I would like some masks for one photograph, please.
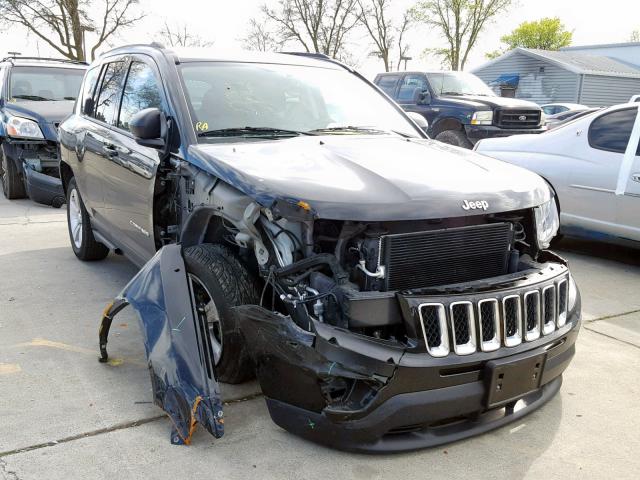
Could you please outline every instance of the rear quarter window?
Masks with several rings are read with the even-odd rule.
[[[399,78],[397,76],[387,75],[383,75],[378,78],[377,85],[382,90],[388,95],[393,98],[395,95],[396,86],[397,86]]]
[[[589,132],[588,136],[589,144],[592,148],[618,153],[624,153],[630,139],[632,129],[638,112],[638,108],[631,108],[607,113],[593,120],[589,128]]]
[[[80,112],[90,114],[93,112],[94,102],[94,96],[99,75],[102,66],[96,66],[87,71],[82,87],[82,91],[80,101]]]

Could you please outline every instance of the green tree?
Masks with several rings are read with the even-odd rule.
[[[431,49],[428,51],[441,57],[446,65],[453,70],[460,70],[464,69],[466,61],[480,34],[493,18],[507,10],[511,6],[512,0],[431,0],[418,2],[412,11],[416,21],[421,22],[442,34],[447,43],[447,47]]]
[[[545,18],[535,21],[521,23],[518,27],[509,34],[501,37],[501,42],[507,45],[507,49],[513,49],[517,47],[548,50],[558,50],[563,47],[569,46],[572,41],[572,32],[568,31],[557,16],[554,18]]]

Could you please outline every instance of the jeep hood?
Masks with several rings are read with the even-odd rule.
[[[524,169],[462,149],[431,140],[413,139],[382,135],[331,135],[262,140],[244,139],[240,142],[195,145],[190,147],[190,162],[250,196],[263,206],[270,206],[277,200],[287,200],[296,203],[301,200],[307,202],[317,217],[327,219],[365,221],[384,221],[455,217],[508,211],[536,206],[550,199],[549,188],[541,177]],[[485,201],[489,206],[483,211],[461,208],[465,201]]]

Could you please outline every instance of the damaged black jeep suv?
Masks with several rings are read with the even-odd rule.
[[[169,414],[174,423],[173,443],[187,443],[197,422],[218,438],[224,427],[218,380],[236,383],[257,375],[273,420],[288,431],[336,448],[370,452],[409,450],[456,440],[504,425],[540,407],[559,390],[563,372],[572,359],[580,321],[580,296],[565,261],[547,249],[559,226],[556,203],[547,182],[529,171],[428,139],[416,122],[377,88],[348,67],[324,57],[298,54],[217,56],[191,51],[184,54],[155,45],[122,47],[105,54],[89,68],[75,113],[61,125],[61,175],[67,197],[70,244],[80,260],[102,260],[110,250],[123,254],[143,268],[105,310],[100,330],[101,360],[107,361],[107,338],[113,317],[129,303],[139,314],[156,403]]]

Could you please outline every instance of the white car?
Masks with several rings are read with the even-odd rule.
[[[553,103],[551,104],[545,104],[540,107],[547,116],[553,115],[567,111],[572,110],[584,110],[590,108],[584,105],[573,103]]]
[[[476,144],[475,150],[486,155],[532,170],[545,178],[555,191],[560,212],[561,232],[571,235],[613,241],[640,241],[640,104],[628,103],[601,110],[567,123],[541,135],[522,135],[482,140]]]

